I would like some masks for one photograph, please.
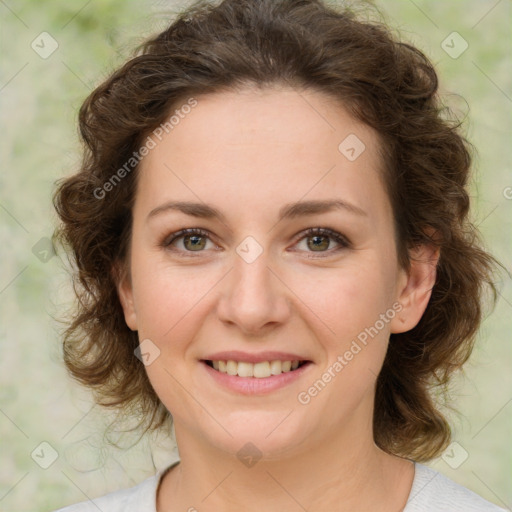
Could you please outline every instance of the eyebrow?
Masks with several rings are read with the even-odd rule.
[[[357,206],[342,200],[336,199],[330,200],[318,200],[302,201],[286,204],[279,211],[278,220],[290,219],[302,216],[306,216],[330,212],[336,210],[343,210],[359,216],[367,216],[366,212]],[[217,219],[225,223],[225,216],[216,208],[205,203],[201,203],[177,201],[169,201],[153,209],[148,215],[147,220],[168,211],[179,211],[185,214],[198,218]]]

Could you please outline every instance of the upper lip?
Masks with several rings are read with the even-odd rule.
[[[217,352],[206,357],[202,360],[220,361],[219,360],[227,361],[229,360],[256,363],[276,360],[285,361],[307,361],[308,359],[299,355],[291,353],[274,351],[267,351],[256,353],[250,353],[232,350],[228,351]]]

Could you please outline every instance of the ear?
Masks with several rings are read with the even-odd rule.
[[[440,254],[440,249],[437,245],[431,244],[422,244],[409,251],[410,267],[408,271],[401,269],[402,275],[399,283],[398,296],[398,301],[402,308],[393,319],[391,322],[391,333],[400,333],[408,331],[412,329],[418,324],[426,309],[431,296],[431,293],[436,281],[436,270]]]
[[[113,267],[112,271],[117,288],[119,299],[124,312],[125,322],[131,330],[136,331],[137,329],[137,320],[132,288],[131,277],[125,266],[118,262]]]

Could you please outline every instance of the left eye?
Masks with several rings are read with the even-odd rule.
[[[337,232],[326,228],[309,228],[298,241],[307,240],[306,246],[314,252],[327,252],[331,253],[350,246],[349,241],[344,236]],[[331,241],[332,239],[340,246],[336,249],[327,251]]]
[[[326,228],[311,228],[302,233],[297,243],[307,239],[306,247],[311,250],[307,252],[325,253],[326,252],[331,253],[349,247],[350,243],[344,236],[337,232]],[[184,249],[177,249],[177,252],[203,252],[206,246],[206,242],[209,241],[213,243],[208,232],[204,230],[196,228],[182,230],[173,234],[163,242],[163,246],[168,248],[175,245],[181,239]],[[327,250],[333,240],[340,246],[336,249]]]

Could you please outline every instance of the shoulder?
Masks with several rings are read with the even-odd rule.
[[[457,483],[435,470],[419,463],[415,463],[415,475],[412,488],[404,512],[505,512],[505,509],[501,508],[486,500],[477,494]]]
[[[54,511],[55,512],[98,512],[98,510],[113,512],[156,512],[156,489],[160,474],[158,474],[145,480],[133,487],[111,492],[103,496],[65,507]]]

